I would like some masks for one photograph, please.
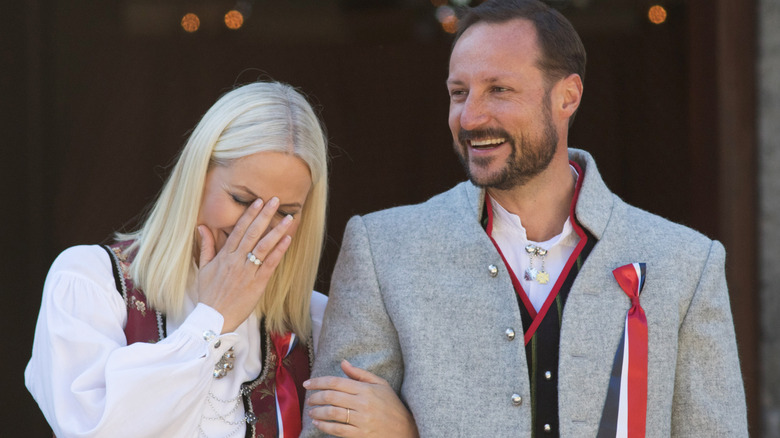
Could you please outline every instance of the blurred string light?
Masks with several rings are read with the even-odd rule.
[[[223,20],[224,24],[228,29],[235,30],[241,29],[251,14],[254,0],[238,0],[233,8],[225,13]],[[201,26],[201,18],[196,14],[191,12],[185,14],[181,19],[180,25],[183,30],[189,33],[193,33],[199,30]]]
[[[242,13],[235,9],[227,12],[224,17],[224,22],[227,27],[232,30],[237,30],[241,28],[244,22],[244,17]]]
[[[200,25],[200,19],[196,14],[192,13],[187,13],[182,17],[181,22],[181,26],[183,30],[189,33],[194,33],[199,29]]]
[[[229,29],[236,30],[240,29],[249,18],[251,16],[254,0],[238,0],[234,8],[225,14],[224,19],[225,24]]]
[[[455,8],[467,7],[473,0],[431,0],[432,5],[436,7],[435,15],[443,30],[448,33],[457,33],[458,20]],[[482,3],[482,0],[476,0],[476,4]]]
[[[436,18],[440,23],[444,31],[448,33],[455,33],[457,30],[457,25],[458,21],[457,17],[453,8],[445,5],[446,6],[439,6],[436,10]]]
[[[649,8],[648,13],[648,18],[651,23],[658,25],[663,24],[667,19],[667,12],[665,8],[659,5],[654,5]]]

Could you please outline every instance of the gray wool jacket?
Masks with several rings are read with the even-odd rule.
[[[504,330],[523,331],[521,317],[511,279],[498,253],[480,224],[485,192],[466,181],[424,203],[388,209],[349,220],[334,275],[312,376],[343,375],[338,364],[343,358],[388,380],[414,415],[421,437],[530,437],[531,418],[529,378],[522,335],[508,340]],[[746,405],[724,270],[724,246],[697,232],[626,204],[606,187],[590,154],[569,148],[570,158],[580,164],[585,174],[575,211],[578,222],[598,239],[574,283],[564,309],[559,350],[559,415],[561,437],[595,437],[607,393],[613,361],[631,303],[611,273],[624,264],[646,262],[648,276],[640,299],[648,320],[648,376],[647,437],[747,437]],[[302,437],[319,436],[306,414]],[[523,396],[519,405],[512,402],[513,393]],[[490,275],[490,265],[500,268],[497,276]]]

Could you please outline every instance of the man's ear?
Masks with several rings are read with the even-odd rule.
[[[561,118],[570,119],[579,107],[583,92],[583,84],[581,78],[578,74],[573,73],[562,79],[554,86],[553,109],[560,112]]]

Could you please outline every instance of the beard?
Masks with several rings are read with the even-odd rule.
[[[543,133],[534,139],[522,133],[518,137],[510,135],[507,131],[501,128],[493,128],[474,130],[460,129],[455,147],[458,156],[471,182],[479,187],[507,190],[524,185],[547,168],[551,162],[557,150],[558,136],[551,118],[551,109],[546,107],[543,116]],[[491,157],[480,157],[468,158],[468,141],[486,138],[504,138],[511,148],[511,152],[507,158],[504,166],[497,171],[488,174],[478,175],[472,170],[481,169],[487,169],[495,159]]]

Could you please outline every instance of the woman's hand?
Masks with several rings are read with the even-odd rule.
[[[197,228],[200,235],[200,246],[199,269],[197,280],[198,300],[219,311],[224,317],[222,333],[232,332],[252,313],[263,294],[270,278],[290,244],[292,238],[285,234],[292,221],[292,217],[288,216],[272,229],[265,233],[279,205],[279,200],[274,197],[263,208],[263,202],[259,199],[252,203],[239,219],[220,251],[215,254],[215,240],[207,226],[202,225]],[[259,265],[249,260],[248,256],[250,252],[261,261]]]
[[[418,437],[417,427],[411,414],[390,386],[387,381],[365,370],[353,366],[345,359],[341,364],[341,368],[349,378],[333,377],[322,377],[310,379],[303,384],[307,390],[318,390],[308,398],[308,404],[314,406],[309,413],[314,425],[324,433],[341,437]]]

